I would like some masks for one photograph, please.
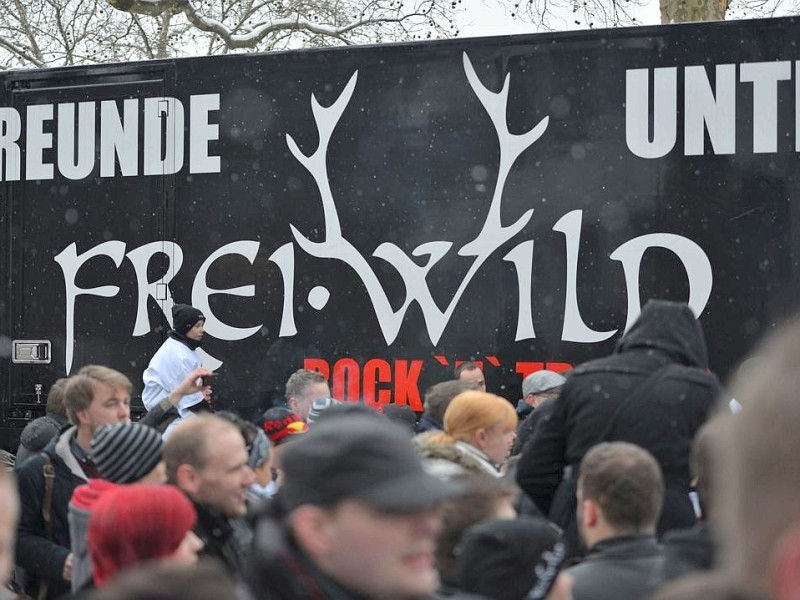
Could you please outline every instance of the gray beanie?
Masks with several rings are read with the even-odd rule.
[[[44,416],[36,419],[27,424],[21,433],[20,442],[20,446],[17,452],[16,463],[21,464],[29,457],[42,451],[51,440],[59,434],[59,424],[55,419],[49,416]]]
[[[257,468],[270,458],[271,443],[266,434],[262,429],[258,429],[255,437],[249,448],[248,465],[251,469]]]
[[[161,436],[155,429],[139,423],[118,423],[111,425],[104,425],[97,430],[90,444],[90,457],[103,479],[114,483],[123,484],[135,482],[151,472],[162,459],[163,442]]]
[[[310,425],[317,421],[323,412],[336,405],[340,404],[340,402],[332,398],[316,398],[313,402],[309,410],[306,421]]]

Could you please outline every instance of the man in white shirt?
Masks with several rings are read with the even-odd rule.
[[[143,375],[144,389],[142,393],[142,401],[148,411],[154,408],[192,372],[203,365],[198,350],[203,340],[205,318],[199,309],[183,304],[175,304],[172,309],[173,321],[173,329],[168,337],[153,357]],[[203,406],[207,406],[211,396],[211,387],[205,386],[203,390],[184,396],[177,405],[180,420]]]

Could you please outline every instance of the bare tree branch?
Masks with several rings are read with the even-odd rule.
[[[0,0],[0,67],[13,68],[124,61],[204,54],[213,54],[416,40],[457,36],[459,19],[465,14],[467,3],[460,0]],[[657,0],[470,0],[503,11],[542,30],[562,29],[566,27],[611,27],[636,24],[636,9]],[[700,6],[711,3],[723,8],[731,1],[727,17],[770,16],[780,9],[785,15],[799,0],[658,0]]]

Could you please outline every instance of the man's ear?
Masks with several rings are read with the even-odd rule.
[[[800,523],[795,523],[780,537],[773,549],[769,567],[769,582],[773,597],[777,600],[800,600]]]
[[[582,499],[582,509],[581,513],[582,517],[582,523],[583,527],[595,527],[599,520],[599,508],[596,502],[590,499]]]
[[[199,491],[200,483],[200,478],[199,474],[195,468],[188,464],[180,464],[176,471],[176,483],[179,488],[190,495],[195,495]]]
[[[288,404],[293,413],[297,414],[297,412],[298,404],[296,399],[292,397],[288,399]]]
[[[300,548],[312,558],[320,559],[330,553],[331,549],[336,547],[330,535],[328,526],[330,520],[328,512],[316,505],[304,504],[293,510],[289,516],[289,525]]]
[[[87,410],[81,410],[74,413],[75,421],[74,425],[88,425]]]

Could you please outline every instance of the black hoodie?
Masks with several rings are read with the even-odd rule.
[[[520,459],[517,481],[540,509],[565,530],[574,552],[577,547],[574,489],[580,461],[590,448],[601,441],[628,441],[644,447],[656,457],[663,470],[667,492],[658,531],[693,526],[694,518],[688,495],[690,484],[688,461],[691,442],[722,390],[717,378],[707,370],[708,356],[702,328],[686,304],[652,299],[643,309],[639,318],[620,341],[613,355],[584,363],[570,374],[558,399],[542,417],[535,433]]]

